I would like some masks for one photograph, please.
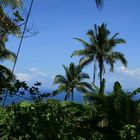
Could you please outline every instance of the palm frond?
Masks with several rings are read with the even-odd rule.
[[[91,84],[90,84],[87,82],[81,82],[80,84],[81,86],[87,88],[85,89],[91,90],[92,88]]]
[[[77,38],[73,38],[79,41],[84,47],[89,47],[91,45],[82,39],[78,38]]]
[[[52,83],[57,84],[61,84],[59,83],[64,84],[65,84],[67,80],[66,79],[63,75],[56,75],[54,79],[54,82]]]
[[[0,65],[0,71],[1,75],[2,75],[6,78],[10,78],[11,80],[15,80],[16,78],[14,74],[13,74],[11,70],[6,67],[2,65]]]
[[[113,52],[112,55],[114,58],[115,59],[121,61],[122,64],[126,67],[127,67],[127,60],[125,58],[124,54],[123,54],[119,52]]]
[[[81,80],[85,79],[89,79],[90,78],[88,74],[86,73],[81,73],[78,78]]]
[[[121,44],[125,44],[126,42],[124,39],[120,38],[116,38],[116,36],[120,33],[116,33],[112,38],[108,40],[107,45],[107,51],[113,50],[113,48],[117,45]]]
[[[99,104],[103,106],[108,106],[108,103],[106,99],[107,97],[105,95],[99,94],[89,94],[88,99],[91,103],[92,100],[92,102],[96,102],[99,106]]]
[[[86,57],[82,57],[80,60],[79,65],[82,67],[87,65],[92,62],[93,58],[93,56],[84,56]]]
[[[8,60],[9,60],[15,63],[16,58],[16,54],[12,52],[7,49],[6,49],[4,44],[0,43],[0,59],[1,61]]]
[[[116,38],[115,41],[116,44],[125,44],[126,42],[124,39],[120,38]]]
[[[99,93],[100,88],[93,83],[91,83],[92,87],[92,90],[95,91],[97,92],[95,93]]]
[[[64,64],[63,67],[64,68],[67,81],[71,81],[71,79],[70,68],[65,66]]]
[[[59,86],[58,89],[57,88],[54,92],[53,90],[52,96],[56,96],[58,94],[64,92],[62,91],[66,91],[66,85],[63,84]]]
[[[89,37],[91,44],[96,45],[97,44],[95,36],[93,30],[89,30],[87,33],[88,38]]]
[[[85,50],[77,50],[73,52],[71,56],[71,57],[76,56],[81,56],[85,55]]]
[[[86,93],[89,91],[84,87],[82,86],[84,85],[79,85],[81,84],[77,85],[76,86],[76,90],[80,92],[85,94]]]
[[[131,92],[130,95],[132,97],[138,94],[140,94],[140,88],[137,88],[137,89]]]

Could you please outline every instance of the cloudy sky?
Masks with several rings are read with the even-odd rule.
[[[82,48],[81,44],[72,38],[77,37],[82,38],[88,41],[86,34],[88,30],[93,28],[94,24],[100,25],[104,22],[106,23],[109,30],[111,31],[112,35],[118,32],[120,33],[119,37],[126,39],[126,44],[122,46],[119,46],[115,49],[124,53],[128,61],[128,67],[126,70],[119,62],[115,66],[115,70],[113,74],[110,74],[107,67],[105,76],[107,81],[107,89],[111,89],[114,81],[119,80],[125,89],[132,89],[136,88],[140,86],[140,54],[139,56],[140,50],[140,18],[139,20],[140,12],[139,6],[140,2],[139,0],[132,1],[124,0],[105,0],[104,5],[102,11],[98,11],[93,0],[34,0],[34,3],[28,27],[31,27],[34,23],[34,30],[38,30],[38,34],[36,36],[24,39],[20,53],[17,63],[15,72],[18,78],[18,79],[27,81],[32,84],[34,81],[38,81],[42,82],[42,86],[48,88],[53,88],[52,83],[53,79],[56,74],[64,74],[62,64],[69,65],[70,62],[78,63],[79,59],[78,57],[72,58],[70,56],[74,50]],[[19,43],[19,39],[11,37],[7,43],[7,47],[15,52],[16,52]],[[90,74],[92,80],[92,65],[88,65],[84,70],[86,72]],[[10,68],[14,65],[11,63],[6,62],[5,64]],[[25,9],[28,9],[29,5],[29,1],[24,4]]]

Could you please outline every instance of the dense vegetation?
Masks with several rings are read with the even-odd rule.
[[[105,79],[100,89],[96,87],[89,93],[85,93],[84,96],[83,104],[80,104],[66,101],[62,102],[52,99],[45,101],[41,100],[43,96],[39,96],[38,88],[34,86],[30,88],[23,82],[18,82],[18,84],[30,92],[31,96],[37,98],[33,98],[33,102],[31,103],[25,101],[17,104],[14,104],[3,109],[0,118],[0,138],[3,140],[39,140],[53,139],[76,140],[97,140],[107,140],[111,139],[118,140],[118,139],[125,140],[130,140],[139,139],[140,135],[140,104],[139,100],[132,100],[133,96],[140,92],[139,88],[132,92],[127,93],[122,90],[121,86],[118,81],[114,85],[114,90],[110,94],[106,94],[104,89],[105,85]],[[26,90],[21,90],[22,94],[26,94]],[[39,82],[34,85],[39,86]]]
[[[109,93],[105,93],[105,81],[104,77],[105,69],[105,63],[110,66],[110,71],[113,72],[115,62],[119,60],[125,66],[127,66],[127,61],[122,53],[114,51],[114,47],[118,44],[123,44],[126,42],[122,39],[117,37],[118,33],[109,38],[110,31],[109,31],[104,23],[99,26],[95,25],[94,30],[90,30],[87,34],[90,40],[89,43],[79,38],[75,38],[82,43],[85,49],[74,51],[72,55],[82,56],[78,65],[71,63],[68,67],[63,65],[65,72],[64,76],[60,74],[54,78],[54,84],[59,84],[58,88],[51,94],[49,93],[42,93],[38,90],[41,83],[37,82],[30,88],[25,81],[22,82],[16,79],[11,70],[0,64],[0,98],[2,105],[0,108],[0,140],[112,140],[140,140],[140,100],[134,100],[133,98],[135,95],[140,93],[140,87],[132,92],[125,92],[118,81],[114,83],[113,91]],[[15,64],[17,59],[17,55],[7,49],[6,44],[9,35],[16,35],[20,36],[22,33],[22,24],[24,20],[20,15],[20,10],[18,9],[23,3],[19,0],[1,0],[0,5],[0,61],[11,60]],[[64,100],[67,100],[70,96],[72,101],[73,101],[73,95],[75,90],[80,91],[83,96],[83,102],[80,104],[74,102],[67,101],[61,102],[50,98],[63,91],[66,93]],[[25,101],[20,103],[5,106],[5,100],[7,95],[14,96],[14,95],[24,97],[27,93],[32,102]],[[83,67],[94,61],[93,84],[83,80],[90,78],[88,74],[83,72]],[[95,85],[96,68],[97,63],[99,67],[100,88]],[[101,0],[95,0],[96,4],[99,9],[102,7],[103,1]],[[8,6],[12,11],[11,15],[7,15],[4,8]]]

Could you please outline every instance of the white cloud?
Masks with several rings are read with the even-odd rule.
[[[115,68],[115,69],[114,73],[110,74],[112,73],[106,73],[105,76],[107,82],[106,87],[107,85],[107,89],[108,89],[112,88],[115,81],[119,81],[122,85],[123,88],[125,89],[132,90],[136,88],[140,87],[140,68],[128,68],[122,67],[119,67]]]
[[[122,85],[123,88],[126,89],[130,90],[133,89],[140,87],[140,68],[132,68],[116,67],[114,73],[107,72],[108,71],[108,69],[105,74],[106,84],[106,88],[107,90],[111,90],[115,81],[119,81]],[[36,81],[41,82],[43,87],[53,88],[53,83],[54,77],[57,75],[49,75],[49,76],[45,73],[36,68],[30,68],[27,73],[20,72],[16,74],[17,78],[22,81],[25,81],[31,84],[35,83]],[[96,84],[99,85],[99,80],[97,80],[98,78],[95,80],[97,81]],[[91,77],[92,79],[92,76]]]
[[[49,78],[48,78],[46,73],[39,71],[39,69],[35,68],[30,68],[28,72],[26,73],[21,72],[16,74],[18,80],[19,79],[21,81],[25,81],[31,83],[31,84],[37,81],[42,83],[44,85]]]
[[[30,81],[31,80],[31,76],[29,74],[23,73],[18,73],[17,75],[16,73],[17,79],[19,79],[21,81]]]
[[[39,75],[45,77],[47,76],[47,74],[39,71],[37,68],[30,68],[29,70],[34,76],[38,76]]]
[[[119,72],[126,75],[131,77],[136,78],[140,77],[140,68],[130,69],[122,67],[120,67],[118,68],[118,72]]]

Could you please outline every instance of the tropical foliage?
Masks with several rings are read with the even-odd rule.
[[[77,120],[81,117],[88,113],[85,108],[81,105],[73,103],[69,103],[67,102],[61,103],[57,101],[53,100],[50,100],[46,103],[40,102],[32,104],[30,103],[24,102],[20,104],[9,107],[7,109],[6,108],[3,116],[1,116],[0,131],[1,131],[0,136],[3,140],[10,139],[20,139],[41,140],[50,139],[48,140],[55,139],[79,139],[82,137],[91,137],[84,133],[81,133],[85,130],[84,128],[80,128],[80,120]],[[9,121],[11,125],[8,125]],[[77,131],[82,130],[81,132]],[[6,116],[4,115],[7,114]]]
[[[19,14],[19,13],[17,8],[21,7],[22,4],[20,0],[1,0],[0,3],[0,36],[0,61],[3,62],[5,60],[9,60],[15,63],[16,59],[16,54],[6,48],[6,43],[8,40],[8,36],[12,34],[13,35],[20,34],[20,28],[18,24],[19,23],[23,20]],[[6,88],[7,82],[10,82],[9,79],[13,80],[13,77],[15,80],[15,77],[10,70],[6,67],[2,65],[0,65],[0,73],[1,77],[0,78],[2,82],[1,81],[0,88],[0,92],[2,92],[3,88]],[[11,15],[8,15],[4,9],[8,8],[6,7],[10,7]]]
[[[90,41],[89,43],[79,38],[74,38],[83,44],[84,48],[84,49],[74,51],[72,55],[73,56],[81,56],[80,62],[80,66],[82,66],[82,67],[94,61],[98,63],[99,67],[100,87],[103,77],[104,72],[105,74],[105,63],[109,65],[110,67],[110,71],[113,72],[114,70],[114,63],[116,63],[116,61],[120,61],[126,68],[127,64],[127,61],[124,56],[121,52],[114,51],[114,47],[115,49],[116,45],[123,44],[126,42],[123,39],[119,38],[117,38],[118,33],[117,33],[110,38],[109,39],[110,31],[107,29],[106,24],[103,23],[101,26],[94,25],[94,30],[90,30],[87,32],[87,36],[88,36]]]
[[[106,94],[100,94],[100,89],[94,88],[95,90],[91,93],[86,95],[86,99],[88,100],[91,105],[95,106],[96,110],[98,113],[98,121],[99,119],[98,126],[104,128],[105,135],[106,139],[110,139],[111,138],[115,139],[119,139],[120,135],[118,135],[118,130],[124,129],[126,129],[121,131],[121,135],[127,128],[123,125],[125,124],[127,125],[132,124],[135,126],[135,130],[137,129],[139,132],[139,125],[140,127],[139,120],[140,111],[139,108],[140,102],[139,100],[135,101],[131,98],[136,94],[139,93],[139,88],[132,92],[130,93],[129,91],[128,93],[123,91],[121,86],[119,82],[115,82],[114,86],[114,90],[110,93]],[[104,89],[104,87],[100,87],[103,89]],[[127,136],[126,135],[127,138],[126,139],[129,137]],[[101,85],[104,86],[104,84]]]
[[[0,108],[0,140],[112,140],[140,140],[140,99],[134,101],[134,96],[140,93],[140,87],[131,92],[126,92],[123,90],[121,85],[118,81],[114,83],[113,91],[107,94],[105,89],[106,85],[106,81],[103,77],[105,70],[105,65],[108,64],[112,73],[114,70],[114,64],[119,60],[126,68],[127,64],[127,61],[122,53],[114,51],[115,46],[126,42],[122,39],[117,37],[118,33],[110,37],[110,32],[107,28],[105,23],[100,26],[95,25],[93,30],[88,31],[87,35],[89,38],[89,43],[79,38],[75,38],[84,45],[84,49],[74,51],[72,55],[76,55],[81,56],[79,66],[72,63],[68,66],[63,65],[65,75],[56,75],[54,79],[54,84],[58,84],[58,87],[52,94],[48,93],[43,93],[39,90],[40,82],[36,82],[31,88],[25,81],[16,80],[9,69],[2,65],[0,65],[0,102],[4,104]],[[18,24],[24,20],[20,15],[18,10],[22,5],[22,0],[0,0],[0,61],[9,60],[16,62],[16,55],[7,49],[5,45],[6,41],[8,41],[8,36],[12,34],[18,34],[22,31]],[[83,94],[84,101],[80,103],[65,101],[59,101],[47,98],[51,98],[59,93],[65,92],[65,100],[67,100],[70,96],[73,102],[73,95],[76,90]],[[94,68],[93,83],[88,83],[89,75],[82,72],[83,67],[92,62],[94,63]],[[19,103],[14,102],[10,105],[6,105],[4,100],[5,96],[5,92],[7,96],[19,96],[27,100]],[[98,64],[99,68],[100,87],[95,85],[96,65]],[[6,14],[4,10],[5,7],[12,9],[13,18]],[[102,8],[103,0],[95,0],[98,9]],[[10,81],[14,79],[14,82]]]
[[[86,92],[88,88],[91,88],[91,85],[89,83],[82,81],[85,79],[89,79],[89,75],[87,73],[83,73],[82,70],[83,69],[79,66],[77,66],[73,63],[72,63],[68,66],[70,67],[67,67],[63,65],[64,71],[65,69],[65,76],[61,75],[57,75],[54,79],[54,84],[59,84],[59,85],[58,89],[53,92],[53,95],[55,95],[59,93],[66,92],[65,99],[63,100],[67,100],[67,98],[71,96],[72,101],[73,99],[73,94],[75,89],[81,92]]]
[[[138,139],[140,135],[139,129],[140,127],[140,122],[139,118],[140,110],[140,101],[135,101],[131,99],[133,93],[126,93],[121,89],[121,85],[117,82],[114,84],[114,88],[113,92],[107,95],[104,94],[92,93],[92,95],[87,98],[90,102],[87,104],[79,104],[72,102],[65,101],[63,102],[51,99],[46,102],[38,101],[31,103],[25,101],[8,107],[5,107],[3,113],[0,117],[0,138],[3,140],[8,140],[6,139],[13,140],[17,139],[26,140],[37,140],[56,139],[60,140],[64,139],[71,140],[106,140],[110,139],[119,140],[129,140]]]

